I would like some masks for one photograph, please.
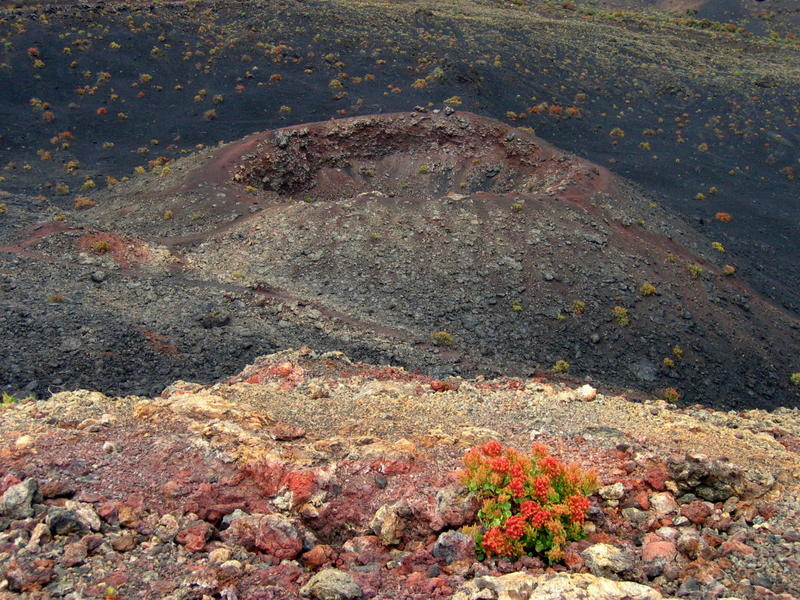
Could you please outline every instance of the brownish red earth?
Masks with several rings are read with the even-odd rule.
[[[178,381],[157,398],[109,398],[94,392],[66,392],[44,402],[26,402],[1,409],[0,494],[22,480],[36,479],[40,490],[29,518],[0,518],[0,593],[7,597],[184,597],[295,598],[313,574],[335,567],[351,576],[364,598],[450,598],[474,579],[514,572],[533,578],[557,573],[590,573],[654,586],[668,596],[791,599],[798,591],[791,566],[797,562],[796,486],[799,466],[797,454],[783,441],[799,439],[800,427],[793,411],[729,414],[700,409],[677,410],[663,402],[640,403],[539,379],[434,380],[395,368],[352,363],[341,353],[320,354],[304,349],[263,358],[223,384],[206,386]],[[466,449],[494,438],[525,451],[533,440],[546,444],[557,457],[597,470],[603,485],[618,485],[593,496],[588,538],[568,547],[566,564],[548,568],[539,558],[478,562],[467,547],[443,559],[434,545],[474,519],[475,506],[454,476]],[[601,571],[584,551],[596,544],[611,544],[630,555],[631,565],[625,572]],[[374,515],[388,511],[401,517],[385,527]],[[685,596],[689,588],[706,595]]]

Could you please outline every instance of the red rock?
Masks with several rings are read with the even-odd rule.
[[[177,481],[171,480],[162,485],[161,489],[164,494],[168,496],[175,497],[181,495],[183,492],[182,487]]]
[[[647,492],[643,490],[637,490],[632,495],[632,499],[634,503],[636,508],[646,511],[650,509],[650,504]]]
[[[274,439],[281,441],[285,441],[297,439],[304,437],[306,434],[305,430],[301,427],[283,422],[278,422],[270,428],[270,432]]]
[[[194,522],[191,526],[180,531],[175,538],[178,543],[184,545],[189,552],[198,552],[204,549],[206,542],[210,540],[215,531],[212,525],[203,521]]]
[[[584,563],[582,558],[579,553],[573,550],[568,549],[564,552],[563,561],[568,568],[573,571],[579,571],[583,567]]]
[[[647,562],[657,559],[663,559],[667,561],[671,561],[675,559],[678,552],[675,544],[671,542],[662,540],[657,540],[646,543],[642,548],[642,559]]]
[[[736,539],[729,539],[721,544],[719,551],[722,556],[726,556],[733,553],[743,556],[753,554],[756,550],[748,545]]]
[[[442,392],[457,389],[452,385],[443,381],[437,380],[431,381],[430,388],[435,392]]]
[[[659,491],[664,491],[666,488],[665,482],[670,478],[664,466],[658,466],[656,467],[651,467],[646,473],[643,479],[653,489]]]
[[[707,585],[722,578],[724,574],[719,566],[702,558],[698,558],[681,570],[681,577],[686,578],[693,577],[702,585]]]
[[[117,513],[119,524],[126,527],[133,527],[139,519],[141,512],[136,508],[127,504],[123,504],[119,506]]]
[[[118,521],[119,503],[114,501],[108,501],[99,505],[96,510],[97,514],[110,525],[116,525]]]
[[[54,561],[43,559],[35,559],[32,555],[22,554],[13,559],[9,562],[6,570],[5,577],[8,581],[10,590],[20,592],[31,592],[39,590],[53,579],[54,573]]]
[[[260,550],[281,560],[286,559],[292,560],[300,553],[303,544],[298,532],[292,523],[284,516],[272,514],[274,515],[250,515],[234,520],[226,530],[222,532],[221,537],[225,542],[240,545],[249,550]]]
[[[239,581],[236,587],[243,590],[252,590],[267,589],[278,590],[282,593],[276,595],[268,594],[254,596],[250,595],[245,597],[270,598],[299,598],[297,582],[304,574],[304,570],[295,565],[286,563],[264,569],[260,569],[248,575]]]
[[[778,508],[777,504],[773,503],[764,503],[757,506],[758,514],[766,520],[773,518],[778,512]]]
[[[304,553],[301,558],[306,566],[313,569],[318,568],[326,564],[331,563],[335,560],[336,554],[333,548],[328,545],[318,545]]]
[[[80,541],[68,544],[64,548],[64,552],[61,563],[66,567],[71,567],[79,565],[86,559],[88,552],[88,547],[87,540],[83,539]]]
[[[4,476],[0,481],[0,496],[9,488],[22,482],[19,478],[9,473]]]
[[[136,545],[136,540],[134,535],[129,532],[125,532],[111,540],[111,547],[118,552],[126,552],[132,550]]]
[[[701,524],[712,514],[712,509],[703,501],[696,500],[681,507],[680,514],[688,519],[695,524]]]
[[[74,484],[64,481],[49,481],[40,486],[39,491],[44,499],[70,497],[74,496],[76,489]]]

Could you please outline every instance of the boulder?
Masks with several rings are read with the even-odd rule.
[[[256,514],[242,517],[232,521],[229,527],[221,533],[221,537],[226,543],[239,545],[251,551],[258,550],[271,555],[280,560],[291,560],[299,555],[303,547],[303,539],[294,524],[287,518],[279,514],[261,515]]]
[[[457,531],[446,531],[439,535],[434,545],[432,553],[434,557],[442,559],[448,564],[457,561],[468,560],[475,561],[475,542],[472,537]]]
[[[362,597],[362,590],[350,574],[337,569],[326,569],[315,574],[300,590],[300,594],[304,597],[311,598],[318,600],[355,600]]]
[[[588,547],[581,554],[585,564],[594,575],[601,576],[618,575],[632,570],[634,566],[634,559],[632,553],[626,549],[621,548],[607,544],[599,543]]]
[[[476,578],[460,587],[453,596],[453,600],[554,600],[668,600],[657,591],[645,585],[624,581],[615,581],[587,574],[549,573],[542,575],[533,575],[522,572],[515,572],[498,577],[484,576]]]
[[[376,512],[370,523],[370,528],[380,539],[383,544],[387,546],[400,544],[405,527],[405,521],[401,513],[404,509],[395,505],[382,505]]]
[[[0,499],[0,515],[12,519],[22,519],[31,517],[34,513],[33,506],[35,500],[38,494],[39,487],[36,479],[30,478],[7,489]]]

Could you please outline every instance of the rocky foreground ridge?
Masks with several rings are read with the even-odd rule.
[[[48,399],[4,405],[0,422],[0,597],[57,598],[287,599],[428,598],[488,599],[601,598],[615,599],[706,598],[794,598],[800,596],[800,515],[798,511],[800,420],[797,410],[719,412],[697,406],[680,409],[659,400],[640,403],[598,392],[593,386],[539,379],[437,380],[395,368],[353,363],[342,353],[319,354],[306,348],[263,357],[234,377],[212,386],[177,381],[156,398],[110,398],[93,391],[62,392]],[[568,546],[564,564],[549,567],[537,558],[476,561],[472,540],[458,530],[475,519],[476,505],[454,477],[467,448],[494,439],[525,451],[534,440],[546,444],[556,456],[598,471],[603,486],[592,498],[586,539]]]

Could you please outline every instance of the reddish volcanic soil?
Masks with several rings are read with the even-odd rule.
[[[798,532],[796,496],[800,426],[793,411],[724,413],[697,408],[677,409],[662,401],[642,403],[538,379],[436,380],[395,368],[352,363],[340,353],[319,354],[307,349],[264,357],[224,383],[210,386],[177,381],[156,398],[109,398],[95,392],[68,392],[41,402],[25,402],[4,408],[0,429],[0,587],[1,597],[176,598],[328,598],[305,587],[312,576],[329,577],[331,567],[342,571],[354,598],[417,599],[436,597],[483,598],[469,587],[513,571],[533,588],[560,572],[603,586],[605,598],[662,598],[646,588],[628,587],[624,595],[608,577],[648,584],[669,597],[695,588],[701,595],[790,600],[799,590],[793,576]],[[596,470],[604,487],[591,498],[586,539],[567,546],[565,564],[549,568],[538,558],[476,561],[470,540],[458,530],[475,519],[476,506],[454,475],[467,448],[493,439],[525,451],[533,440],[547,445],[556,456]],[[603,566],[592,556],[605,543],[620,549],[624,567]]]

